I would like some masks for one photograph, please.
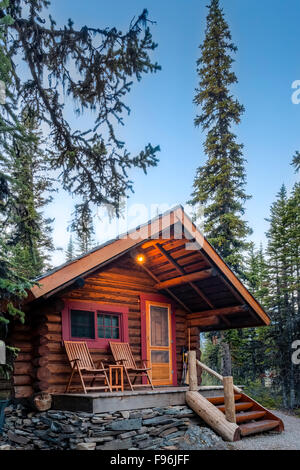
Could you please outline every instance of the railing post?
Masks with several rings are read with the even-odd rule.
[[[196,355],[196,351],[189,351],[188,353],[189,381],[189,390],[192,391],[198,391],[198,385],[197,372]]]
[[[233,379],[232,375],[227,377],[223,377],[224,398],[225,410],[225,414],[227,421],[231,422],[232,423],[236,423],[235,399],[234,396]]]

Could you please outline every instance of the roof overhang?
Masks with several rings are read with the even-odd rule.
[[[65,264],[58,268],[46,274],[38,280],[38,284],[31,289],[28,301],[51,297],[74,284],[78,278],[84,278],[99,269],[127,254],[135,253],[139,250],[144,252],[149,260],[141,268],[145,269],[152,278],[158,290],[170,296],[187,311],[188,324],[190,327],[199,326],[203,331],[268,325],[271,321],[262,307],[222,259],[201,233],[180,205],[172,210],[165,213],[101,246],[73,261]],[[224,292],[223,304],[219,298],[214,302],[215,295],[208,294],[212,279],[215,286],[216,293]],[[196,262],[182,266],[180,259],[186,262],[195,258]],[[176,256],[182,253],[177,262],[173,256],[172,249]],[[165,274],[160,274],[159,262],[163,267]],[[184,301],[188,293],[189,297],[189,302]]]

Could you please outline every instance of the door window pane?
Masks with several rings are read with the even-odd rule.
[[[168,317],[168,307],[154,306],[150,305],[150,314],[151,336],[151,345],[154,346],[165,346],[165,347],[169,346]]]
[[[151,363],[169,363],[169,351],[153,351],[152,349],[151,354]]]
[[[71,336],[75,338],[84,338],[95,339],[94,313],[94,312],[90,311],[78,310],[71,310]]]

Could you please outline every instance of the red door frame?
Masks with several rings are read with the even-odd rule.
[[[172,362],[173,366],[172,383],[173,386],[177,386],[177,375],[176,340],[176,326],[175,307],[175,303],[168,298],[160,294],[140,294],[141,325],[141,338],[142,360],[145,361],[147,360],[147,353],[146,330],[146,302],[158,302],[168,304],[170,305],[171,315],[172,347]],[[147,384],[147,379],[143,377],[143,383]]]

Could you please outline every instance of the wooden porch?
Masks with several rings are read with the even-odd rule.
[[[113,392],[98,392],[85,394],[81,393],[57,394],[52,394],[53,404],[52,408],[57,410],[72,411],[79,411],[91,413],[97,413],[123,411],[139,409],[144,409],[156,407],[162,407],[184,405],[186,404],[186,393],[189,389],[187,385],[183,387],[159,387],[152,390],[148,388],[133,391]],[[223,395],[223,386],[199,386],[198,390],[205,398],[210,398]]]

